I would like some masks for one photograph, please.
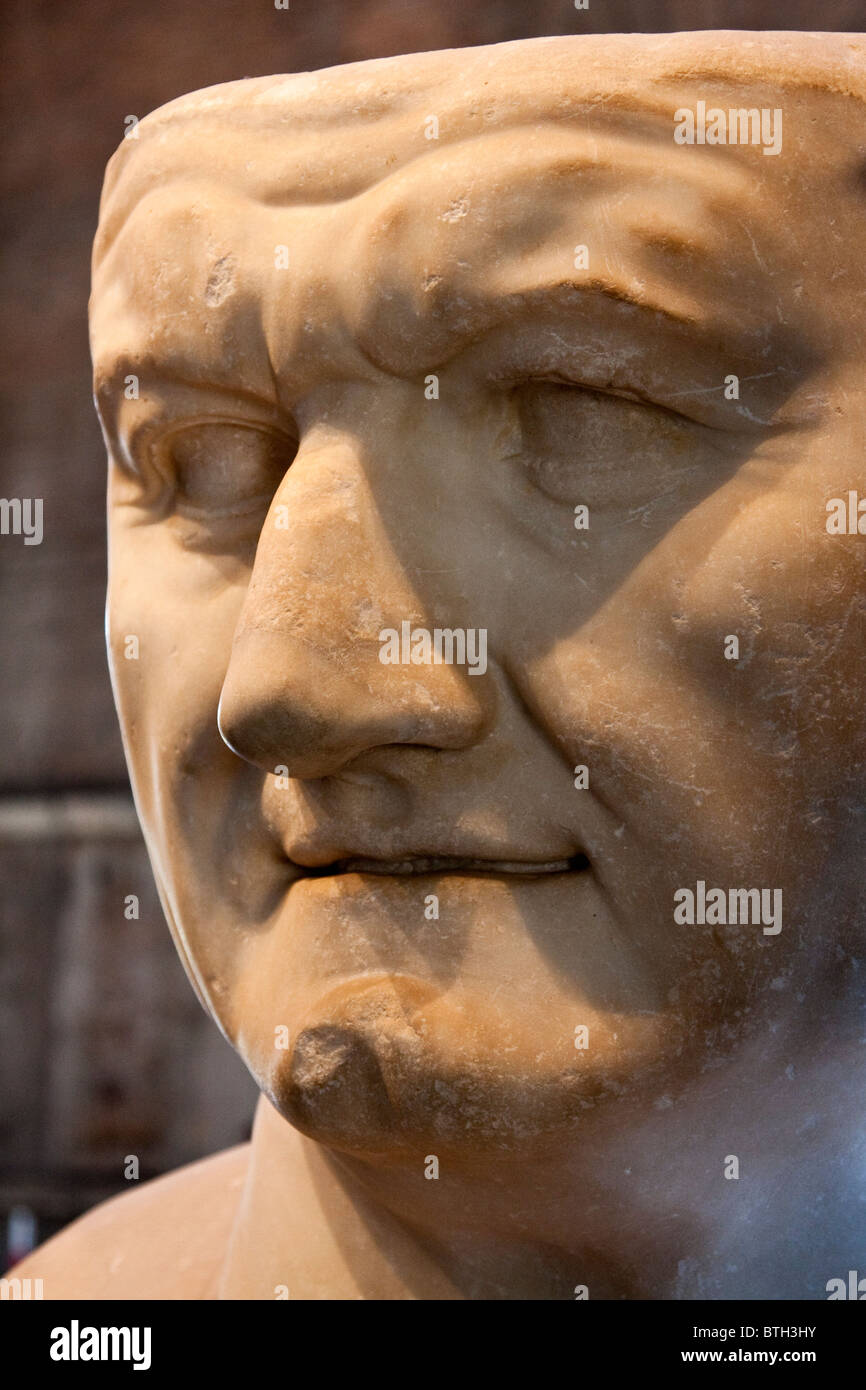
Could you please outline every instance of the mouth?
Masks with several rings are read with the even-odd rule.
[[[302,867],[303,877],[325,877],[351,873],[403,877],[438,874],[480,874],[529,878],[584,871],[590,866],[585,854],[579,853],[569,858],[544,861],[521,861],[451,856],[413,856],[390,860],[363,857],[347,858],[314,868]]]

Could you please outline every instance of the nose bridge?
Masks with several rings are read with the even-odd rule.
[[[391,586],[383,548],[384,535],[378,525],[357,449],[347,440],[339,437],[311,449],[302,446],[272,504],[261,533],[247,595],[240,616],[237,636],[266,629],[304,638],[320,649],[330,647],[336,632],[345,628],[351,614],[361,612],[372,587]]]
[[[224,739],[238,754],[270,771],[284,765],[292,777],[325,777],[369,748],[400,743],[446,748],[468,747],[484,735],[491,686],[486,675],[469,676],[467,668],[441,662],[422,665],[382,660],[382,633],[407,623],[422,627],[428,620],[377,503],[358,440],[345,433],[329,433],[327,440],[301,449],[273,503],[261,533],[251,579],[236,630],[220,704],[220,728]]]

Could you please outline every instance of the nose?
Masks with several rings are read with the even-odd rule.
[[[261,534],[246,597],[237,626],[220,701],[219,726],[223,740],[237,755],[267,771],[285,768],[292,778],[320,778],[334,773],[367,750],[390,745],[421,745],[438,749],[464,749],[480,741],[489,726],[492,685],[489,677],[452,664],[382,664],[380,632],[405,623],[433,628],[397,554],[406,534],[395,545],[351,440],[306,456],[300,451],[274,500]]]

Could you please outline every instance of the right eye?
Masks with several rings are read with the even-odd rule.
[[[174,433],[168,442],[169,461],[178,511],[200,519],[241,516],[267,508],[293,459],[295,447],[288,439],[271,431],[245,425],[214,422],[188,426]]]

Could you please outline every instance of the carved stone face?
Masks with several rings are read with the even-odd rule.
[[[198,992],[280,1112],[311,1135],[359,1153],[521,1147],[567,1137],[591,1114],[625,1125],[636,1104],[666,1106],[710,1065],[830,1020],[865,928],[855,906],[863,841],[864,536],[828,532],[828,501],[866,492],[864,456],[863,43],[845,35],[697,35],[542,40],[365,63],[315,74],[241,81],[188,96],[147,118],[110,166],[95,256],[92,331],[98,401],[111,459],[109,637],[113,677],[138,804],[169,921]],[[680,143],[676,114],[704,105],[704,132],[741,109],[769,112],[781,141]],[[384,662],[388,629],[423,658],[418,629],[464,632],[478,660]]]

